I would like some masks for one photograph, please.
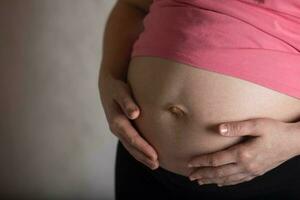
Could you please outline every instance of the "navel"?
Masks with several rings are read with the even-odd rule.
[[[184,116],[186,113],[182,107],[178,105],[172,105],[174,104],[168,106],[167,110],[175,116],[179,118]]]

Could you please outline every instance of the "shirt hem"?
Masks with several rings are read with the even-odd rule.
[[[131,53],[131,57],[140,56],[152,56],[164,58],[190,65],[190,66],[230,76],[254,83],[267,88],[287,95],[300,100],[300,55],[278,51],[274,51],[266,49],[232,49],[228,48],[220,49],[201,49],[191,53],[188,56],[186,53],[176,50],[157,48],[147,48],[135,47]]]

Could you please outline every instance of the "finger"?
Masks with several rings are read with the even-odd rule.
[[[195,167],[210,166],[214,166],[214,167],[227,164],[234,163],[237,161],[237,148],[230,148],[228,149],[212,153],[201,155],[194,158],[189,162],[188,167]],[[237,147],[237,145],[234,146]]]
[[[224,185],[225,183],[228,184],[231,182],[236,182],[240,181],[245,178],[249,176],[248,174],[244,173],[238,173],[227,177],[215,178],[208,178],[198,179],[198,183],[201,184],[213,184]]]
[[[225,165],[216,167],[204,167],[198,168],[191,173],[189,177],[191,181],[196,179],[205,178],[220,178],[228,176],[242,172],[243,170],[239,165],[235,163]]]
[[[110,130],[120,139],[125,143],[129,144],[137,149],[142,152],[151,159],[153,160],[157,160],[157,154],[153,147],[150,146],[147,141],[143,139],[127,118],[120,110],[115,103],[114,105],[110,106],[112,107],[110,112],[111,116],[109,120],[109,122]]]
[[[219,131],[221,135],[228,136],[244,136],[248,135],[257,136],[261,135],[261,132],[262,124],[268,121],[263,118],[254,118],[256,119],[242,120],[244,121],[227,122],[220,125],[219,126]]]
[[[247,182],[255,178],[254,176],[247,176],[239,180],[233,181],[227,181],[220,184],[217,185],[219,186],[224,186],[235,185],[240,183]]]
[[[123,145],[127,150],[134,158],[148,167],[153,170],[157,168],[158,168],[159,164],[158,165],[158,161],[155,161],[151,160],[143,154],[143,153],[132,147],[125,142],[123,142],[120,140],[121,141]]]
[[[128,86],[124,84],[124,88],[123,86],[120,90],[118,90],[114,99],[119,105],[128,118],[133,119],[137,118],[139,116],[140,112],[138,105],[137,105],[133,99],[131,92]]]

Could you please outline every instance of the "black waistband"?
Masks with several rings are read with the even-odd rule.
[[[212,197],[218,199],[223,196],[232,200],[249,199],[265,199],[263,198],[256,198],[264,196],[269,197],[266,199],[278,199],[280,195],[284,194],[284,198],[286,195],[295,196],[300,199],[300,156],[293,157],[275,168],[262,175],[255,178],[250,181],[234,185],[219,187],[215,184],[205,184],[200,186],[196,181],[191,181],[186,177],[164,169],[160,167],[153,171],[137,161],[131,156],[121,143],[119,143],[118,155],[120,160],[130,163],[130,170],[135,172],[140,171],[139,175],[143,174],[146,177],[151,177],[163,187],[171,193],[178,194],[184,194],[187,198],[190,194],[191,196]],[[119,160],[119,168],[122,167]],[[189,198],[193,200],[198,198]],[[289,199],[288,197],[283,199]]]
[[[256,177],[250,181],[234,185],[228,186],[219,187],[215,184],[210,184],[200,185],[195,181],[190,181],[187,177],[171,172],[160,167],[157,170],[153,171],[153,175],[158,181],[162,182],[165,186],[171,190],[180,190],[189,192],[193,193],[194,192],[210,194],[218,193],[218,196],[223,193],[227,197],[232,196],[233,199],[241,199],[246,196],[249,198],[258,194],[261,196],[262,195],[277,194],[275,193],[281,194],[285,192],[289,192],[291,190],[299,190],[300,194],[300,156],[297,156],[290,159],[273,169],[260,176]],[[243,195],[239,198],[236,198],[239,196],[237,195]]]

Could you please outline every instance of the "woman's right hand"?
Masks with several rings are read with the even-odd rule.
[[[133,126],[130,120],[136,119],[140,115],[140,110],[135,102],[132,97],[131,89],[128,84],[124,81],[110,77],[109,75],[104,78],[99,78],[99,85],[100,95],[105,114],[109,125],[110,130],[121,142],[130,154],[137,160],[154,170],[159,166],[157,154],[153,147],[144,140],[138,132]]]

